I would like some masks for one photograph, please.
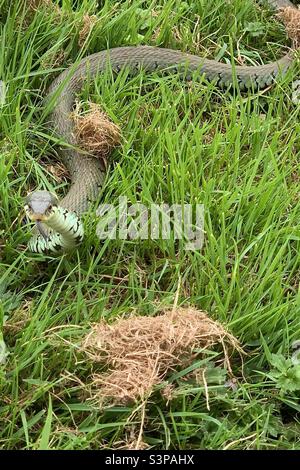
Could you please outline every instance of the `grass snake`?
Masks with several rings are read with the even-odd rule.
[[[104,71],[109,67],[116,73],[120,72],[124,67],[128,68],[134,73],[142,69],[146,72],[159,72],[167,70],[168,73],[181,73],[187,78],[194,72],[204,75],[207,80],[215,82],[217,86],[226,88],[234,83],[242,90],[248,90],[262,89],[272,84],[278,75],[283,73],[289,68],[293,61],[293,53],[290,52],[276,62],[258,66],[234,66],[234,73],[231,65],[226,64],[170,49],[147,46],[119,47],[95,53],[81,60],[79,64],[68,68],[57,77],[50,86],[46,99],[55,98],[55,105],[50,117],[50,122],[56,134],[69,145],[59,148],[59,153],[61,160],[68,169],[71,179],[71,186],[65,197],[59,202],[55,195],[47,191],[35,191],[26,197],[25,210],[29,219],[35,222],[37,227],[30,240],[28,246],[31,251],[41,253],[53,253],[72,248],[81,242],[84,234],[82,222],[80,216],[88,209],[91,202],[97,198],[105,175],[105,169],[101,160],[85,155],[76,150],[76,140],[74,130],[74,122],[71,118],[77,92],[81,91],[84,81],[87,77],[92,78]],[[268,2],[276,11],[285,6],[296,8],[289,0],[269,0]]]

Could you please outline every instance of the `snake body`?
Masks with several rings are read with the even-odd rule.
[[[87,76],[92,79],[109,67],[117,74],[124,68],[128,68],[132,74],[137,73],[142,69],[146,72],[159,72],[176,73],[181,75],[186,79],[203,74],[207,80],[213,82],[219,87],[225,88],[235,84],[242,90],[252,90],[265,88],[272,84],[280,74],[284,74],[293,62],[293,53],[289,52],[278,61],[259,66],[238,66],[234,67],[213,60],[209,60],[193,55],[170,49],[146,46],[136,47],[119,47],[99,52],[82,59],[80,63],[65,70],[52,83],[48,91],[47,100],[53,98],[57,101],[50,117],[50,123],[56,132],[68,146],[64,146],[59,149],[60,158],[70,173],[71,179],[71,185],[67,194],[56,207],[60,207],[61,214],[56,210],[55,222],[42,219],[51,230],[46,237],[41,234],[34,235],[30,242],[30,249],[37,252],[54,251],[67,247],[68,243],[57,236],[58,222],[63,213],[76,213],[78,217],[88,209],[91,202],[97,197],[105,175],[105,169],[100,160],[93,157],[84,155],[75,148],[77,143],[75,138],[74,125],[71,115],[74,106],[76,95],[80,91]],[[276,10],[285,7],[297,8],[288,0],[269,0],[268,3]],[[74,239],[82,240],[82,227],[81,225],[79,238],[78,233],[74,233]],[[28,196],[27,203],[32,201]]]

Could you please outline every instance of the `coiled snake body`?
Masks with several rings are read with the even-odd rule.
[[[76,94],[80,91],[87,74],[91,79],[109,67],[116,73],[125,67],[137,72],[141,69],[150,72],[166,70],[171,73],[182,73],[185,77],[194,72],[205,75],[206,79],[214,82],[220,87],[227,87],[235,82],[241,90],[263,89],[271,84],[279,74],[283,73],[289,68],[293,61],[293,54],[289,53],[276,62],[261,66],[236,66],[234,72],[230,65],[173,50],[148,46],[120,47],[99,52],[85,58],[75,67],[70,67],[55,79],[49,89],[47,100],[54,96],[57,103],[51,115],[51,121],[56,133],[62,137],[70,146],[58,149],[62,161],[70,172],[71,180],[71,186],[66,196],[59,204],[54,195],[46,191],[35,191],[27,196],[25,208],[29,218],[37,223],[38,230],[29,241],[29,249],[36,252],[55,252],[73,247],[83,239],[83,228],[79,216],[88,209],[89,205],[98,195],[100,187],[103,181],[105,169],[98,158],[84,156],[75,149],[76,143],[74,131],[74,123],[70,116],[74,106]],[[268,2],[276,10],[287,6],[297,8],[288,0],[269,0]]]

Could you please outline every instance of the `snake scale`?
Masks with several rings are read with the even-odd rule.
[[[71,145],[59,148],[59,153],[61,160],[67,168],[71,177],[71,187],[59,204],[56,196],[46,191],[35,191],[27,196],[25,209],[29,219],[36,222],[38,229],[29,242],[29,250],[41,253],[56,252],[73,247],[80,243],[83,237],[83,228],[80,216],[88,209],[91,202],[97,198],[106,171],[100,160],[93,157],[84,155],[75,149],[76,143],[74,128],[74,122],[71,118],[71,114],[74,107],[76,95],[82,88],[84,81],[88,75],[91,79],[110,67],[116,73],[120,72],[125,66],[135,73],[142,69],[146,72],[158,72],[167,70],[168,73],[184,73],[185,78],[195,72],[205,76],[206,80],[215,82],[217,86],[225,88],[234,83],[232,66],[213,60],[209,60],[193,55],[170,49],[147,46],[136,47],[119,47],[99,52],[82,59],[80,63],[65,70],[52,83],[48,91],[47,100],[54,97],[56,102],[55,106],[50,117],[50,122],[57,135],[61,137],[63,141]],[[260,66],[235,66],[235,82],[241,90],[263,89],[272,84],[278,75],[285,72],[293,62],[293,54],[290,52],[278,61]],[[288,0],[268,0],[269,4],[276,10],[285,7],[297,8]]]

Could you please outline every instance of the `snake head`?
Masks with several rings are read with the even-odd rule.
[[[53,213],[55,209],[58,205],[58,200],[56,196],[52,193],[44,190],[40,190],[31,193],[27,195],[25,202],[24,208],[27,215],[29,219],[35,222],[39,225],[40,222],[46,222]]]

